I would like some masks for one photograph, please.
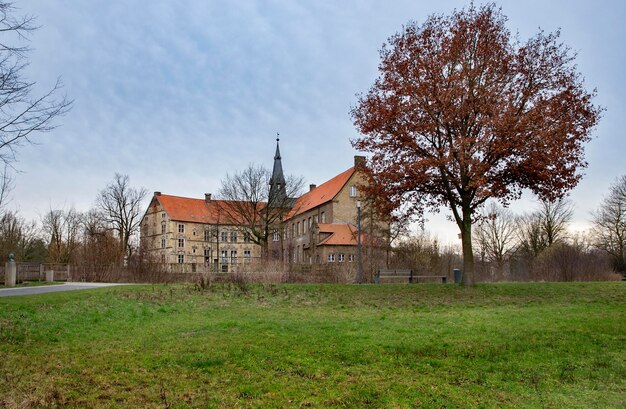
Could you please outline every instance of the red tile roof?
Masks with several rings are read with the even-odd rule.
[[[203,199],[198,199],[160,194],[155,197],[172,220],[211,224],[245,224],[240,215],[238,209],[241,205],[245,206],[245,203],[236,202],[221,200],[212,200],[208,202]],[[266,204],[264,203],[259,203],[259,210]]]
[[[321,241],[318,245],[344,245],[357,246],[357,228],[350,224],[318,224],[320,233],[330,233],[330,235]],[[363,242],[363,234],[360,235]]]
[[[335,197],[355,172],[355,168],[352,167],[300,197],[290,212],[287,214],[286,219],[289,219],[330,201]]]

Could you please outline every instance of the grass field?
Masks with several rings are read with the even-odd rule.
[[[452,285],[280,285],[216,285],[203,289],[192,286],[131,286],[0,299],[0,407],[144,407],[167,408],[206,407],[460,407],[625,408],[626,402],[626,283],[497,284],[463,288]]]

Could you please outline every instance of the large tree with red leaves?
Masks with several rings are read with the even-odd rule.
[[[372,154],[369,167],[376,182],[370,192],[388,199],[389,209],[401,209],[408,214],[421,214],[428,208],[449,207],[461,233],[464,264],[464,283],[471,284],[473,280],[472,225],[474,214],[490,198],[506,202],[519,197],[523,189],[528,189],[543,199],[554,200],[563,197],[581,178],[580,169],[585,167],[584,144],[590,140],[592,130],[599,120],[602,108],[591,104],[596,91],[587,92],[574,62],[576,56],[569,47],[559,42],[559,32],[547,34],[542,31],[525,42],[518,41],[506,27],[506,18],[494,4],[477,7],[473,5],[447,16],[432,15],[423,24],[411,23],[389,39],[381,51],[380,75],[368,93],[361,96],[350,114],[362,136],[352,141],[354,147]]]

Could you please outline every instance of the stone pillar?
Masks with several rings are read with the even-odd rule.
[[[10,254],[7,262],[5,265],[5,277],[4,282],[6,287],[13,287],[16,285],[17,273],[17,267],[15,262],[13,254]]]
[[[52,270],[47,270],[45,273],[45,278],[46,282],[53,282],[54,280],[54,271]]]

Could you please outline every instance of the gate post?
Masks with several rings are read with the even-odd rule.
[[[16,285],[17,273],[17,268],[16,264],[14,260],[14,255],[10,254],[7,261],[5,265],[5,274],[4,283],[6,287],[13,287]]]

